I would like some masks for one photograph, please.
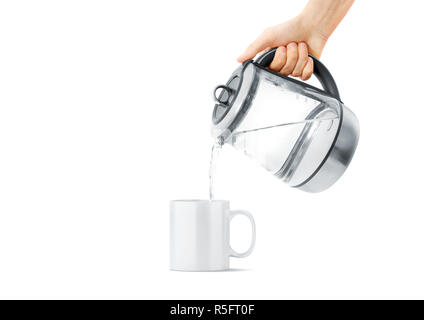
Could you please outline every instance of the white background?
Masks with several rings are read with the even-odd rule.
[[[255,215],[258,231],[257,247],[251,257],[231,262],[236,271],[215,273],[180,273],[168,271],[168,200],[176,198],[206,198],[208,194],[208,171],[211,140],[209,130],[212,107],[211,92],[215,85],[225,82],[237,65],[236,58],[263,29],[296,15],[307,1],[234,1],[182,1],[2,1],[0,5],[0,298],[277,298],[424,298],[423,122],[424,114],[422,75],[424,71],[422,33],[424,26],[420,1],[357,1],[328,43],[322,58],[337,81],[342,99],[358,116],[361,126],[361,141],[351,165],[339,182],[325,193],[311,194],[289,188],[230,147],[225,147],[218,165],[222,196],[231,200],[233,208],[247,209]],[[234,226],[234,246],[243,249],[248,241],[247,223],[241,219]]]

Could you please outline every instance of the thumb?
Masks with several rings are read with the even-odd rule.
[[[252,43],[251,43],[242,55],[238,57],[237,61],[241,63],[247,60],[252,59],[260,52],[268,48],[271,48],[275,46],[274,44],[275,40],[274,33],[272,29],[267,29]]]

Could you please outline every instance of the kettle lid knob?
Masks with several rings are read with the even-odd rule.
[[[227,105],[230,100],[230,97],[234,94],[234,90],[231,88],[225,85],[218,85],[214,90],[214,98],[216,102],[225,105]]]

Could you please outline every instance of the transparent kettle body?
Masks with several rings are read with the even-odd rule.
[[[315,88],[271,72],[252,63],[248,63],[244,68],[239,92],[233,104],[238,114],[235,121],[228,127],[227,134],[224,140],[256,161],[267,170],[291,186],[299,186],[316,172],[324,161],[335,140],[339,127],[342,109],[341,103],[336,99]]]

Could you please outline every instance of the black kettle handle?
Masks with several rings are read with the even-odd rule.
[[[313,60],[314,64],[314,74],[321,84],[324,90],[329,93],[340,101],[340,97],[337,86],[329,70],[325,67],[323,63],[313,56],[309,55]],[[271,63],[274,58],[277,48],[273,48],[263,54],[257,58],[255,62],[262,67],[268,67]]]

